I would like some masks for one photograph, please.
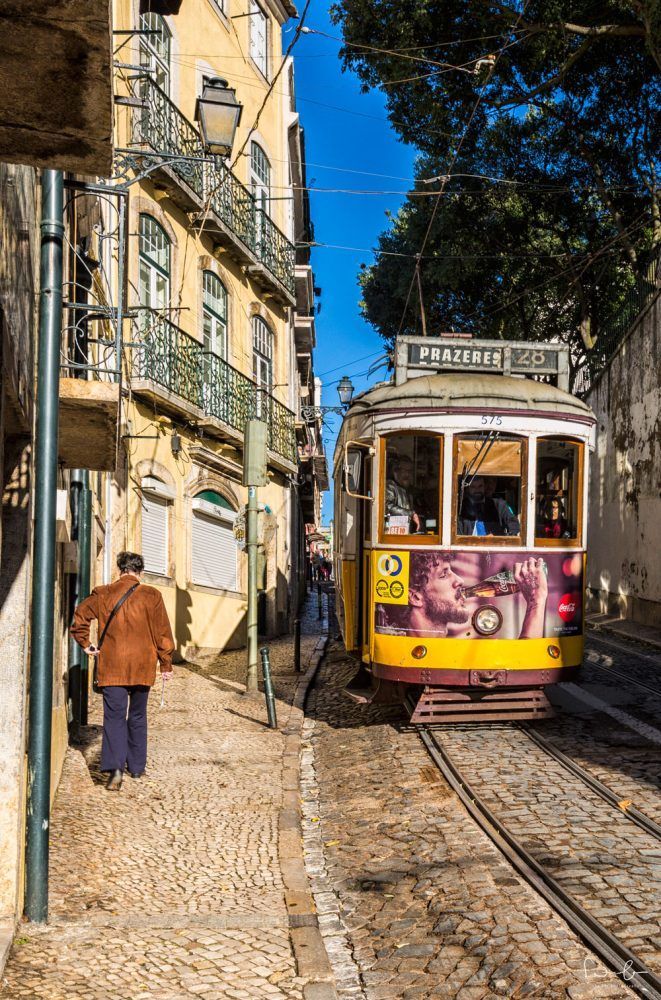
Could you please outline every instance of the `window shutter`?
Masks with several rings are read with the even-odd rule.
[[[151,494],[143,494],[141,498],[142,508],[142,554],[145,564],[145,571],[161,575],[168,575],[169,534],[168,529],[168,509],[169,505],[167,499]]]
[[[193,583],[235,591],[237,587],[237,544],[234,536],[232,524],[215,516],[210,516],[198,510],[194,510],[192,521],[192,577]]]
[[[250,7],[250,53],[251,57],[264,75],[267,76],[267,24],[265,15],[255,0],[251,0]]]

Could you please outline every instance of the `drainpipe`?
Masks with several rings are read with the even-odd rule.
[[[72,717],[72,725],[71,734],[74,741],[78,740],[80,734],[81,716],[81,672],[83,651],[76,641],[70,635],[69,646],[68,686]],[[81,469],[72,469],[70,476],[70,502],[72,514],[72,540],[78,543],[80,535],[80,498],[83,486]],[[80,587],[80,562],[78,553],[78,567],[75,575],[70,576],[69,591],[69,606],[71,619],[74,610],[80,599],[79,593]]]
[[[91,564],[92,495],[89,486],[89,470],[81,470],[82,487],[79,494],[78,523],[78,543],[77,604],[85,599],[90,594]],[[88,725],[89,681],[89,657],[80,650],[81,654],[80,683],[80,725]]]
[[[42,177],[40,292],[34,474],[34,538],[32,576],[27,813],[25,915],[29,920],[41,923],[46,921],[48,914],[48,872],[54,625],[54,605],[58,452],[59,370],[62,323],[63,175],[61,171],[44,170]]]
[[[85,469],[75,469],[71,471],[70,490],[72,504],[74,537],[78,544],[78,568],[73,581],[70,606],[72,610],[89,595],[91,572],[91,539],[92,515],[91,492],[89,488],[89,471]],[[89,658],[74,640],[70,638],[69,653],[69,690],[72,706],[74,740],[79,737],[79,726],[88,724],[89,678]]]

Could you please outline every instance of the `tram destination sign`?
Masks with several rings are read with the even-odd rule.
[[[560,387],[565,388],[568,369],[568,352],[564,345],[481,340],[465,337],[431,338],[403,337],[398,340],[396,350],[396,375],[398,384],[406,379],[431,371],[453,371],[458,372],[477,371],[506,374],[537,375],[547,375],[555,377]]]

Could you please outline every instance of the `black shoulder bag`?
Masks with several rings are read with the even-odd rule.
[[[96,648],[100,650],[102,646],[109,627],[115,616],[121,607],[129,597],[137,588],[141,584],[137,582],[126,591],[116,603],[111,612],[103,629]],[[100,693],[102,689],[98,684],[98,665],[95,659],[93,674],[93,689],[95,693]]]

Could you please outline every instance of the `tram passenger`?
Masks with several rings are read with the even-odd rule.
[[[385,498],[385,517],[396,516],[408,516],[413,526],[413,530],[417,532],[421,530],[422,522],[421,516],[414,510],[414,501],[411,488],[413,483],[413,462],[408,456],[397,456],[391,463],[391,477],[387,479]]]
[[[569,538],[571,535],[562,500],[554,497],[547,500],[543,503],[540,517],[537,524],[536,531],[536,536],[544,538]]]
[[[458,520],[458,534],[463,535],[519,536],[520,532],[520,522],[505,500],[494,495],[496,484],[495,477],[474,476],[464,482],[461,498],[461,508]]]

